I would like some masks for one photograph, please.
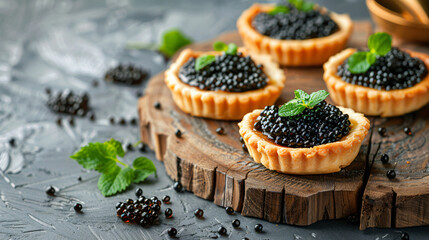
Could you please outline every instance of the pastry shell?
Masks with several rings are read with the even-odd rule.
[[[239,124],[239,131],[248,149],[250,155],[253,157],[254,161],[262,164],[269,169],[284,173],[301,175],[318,174],[324,174],[336,172],[349,165],[357,156],[361,145],[368,132],[370,125],[369,121],[364,115],[347,108],[337,107],[344,113],[349,115],[351,129],[348,135],[344,137],[339,141],[308,148],[293,148],[277,145],[260,132],[254,129],[254,123],[262,110],[256,110],[245,115],[243,119]]]
[[[276,62],[272,61],[271,57],[267,55],[250,55],[253,61],[257,64],[262,64],[264,72],[268,79],[267,85],[260,89],[242,92],[213,91],[203,90],[189,85],[181,81],[178,74],[182,66],[192,57],[197,57],[203,54],[207,54],[218,55],[222,52],[205,52],[193,51],[189,49],[185,49],[165,73],[165,82],[172,94],[174,102],[181,110],[194,116],[203,117],[214,119],[231,120],[239,120],[247,113],[255,109],[263,107],[267,105],[272,105],[278,98],[284,86],[286,79],[283,70],[281,70]],[[241,48],[237,49],[245,56],[249,55],[245,49]]]
[[[324,64],[324,73],[323,77],[329,91],[331,99],[338,105],[354,109],[355,111],[363,113],[367,115],[387,117],[402,115],[419,109],[429,102],[429,74],[419,83],[409,88],[388,91],[375,89],[358,85],[351,84],[344,81],[336,74],[338,66],[342,64],[346,59],[357,50],[349,48],[336,55],[331,57],[328,62]],[[424,61],[427,68],[429,68],[429,55],[410,51],[406,51],[413,57],[417,57]]]
[[[336,22],[339,27],[338,31],[330,35],[325,37],[302,40],[284,40],[276,39],[263,35],[253,28],[252,23],[253,18],[261,12],[267,12],[274,8],[275,4],[253,4],[251,7],[243,12],[237,21],[237,28],[245,46],[251,51],[262,54],[270,54],[280,65],[289,66],[314,66],[321,65],[327,61],[329,57],[341,51],[345,46],[352,31],[352,22],[350,18],[347,14],[337,14],[332,12],[328,15]],[[325,8],[320,11],[326,11]]]

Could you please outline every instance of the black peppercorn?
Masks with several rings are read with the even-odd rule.
[[[182,133],[178,128],[175,133],[175,136],[179,138],[182,136]]]
[[[134,150],[133,144],[132,143],[128,143],[126,146],[127,150],[130,151]]]
[[[111,125],[115,124],[115,118],[114,117],[110,117],[109,120],[109,121]]]
[[[168,235],[171,237],[175,237],[177,234],[177,230],[174,228],[170,228],[168,231]]]
[[[219,226],[218,233],[221,235],[225,235],[227,233],[227,229],[225,227],[221,226],[220,228]]]
[[[121,125],[126,125],[126,121],[125,118],[120,118],[119,123]]]
[[[389,156],[387,154],[383,154],[381,157],[382,164],[383,163],[385,164],[388,163],[389,159]]]
[[[235,229],[236,228],[240,227],[240,221],[237,219],[236,219],[232,221],[232,225]]]
[[[254,228],[256,232],[261,233],[263,230],[263,225],[261,224],[256,224]]]
[[[216,129],[216,133],[220,135],[224,134],[224,128],[220,127]]]
[[[203,210],[198,208],[198,210],[197,208],[194,212],[194,215],[199,218],[202,218],[204,214],[204,211]]]
[[[10,138],[12,139],[9,139],[9,144],[11,147],[15,147],[16,146],[16,142],[14,138]]]
[[[404,129],[404,133],[409,136],[412,135],[412,132],[410,128],[406,127]]]
[[[142,196],[143,192],[144,191],[140,188],[138,188],[135,192],[135,194],[138,198]]]
[[[181,192],[183,191],[183,187],[181,183],[179,182],[175,182],[173,185],[174,190],[177,192]]]
[[[394,179],[396,177],[396,173],[395,170],[391,169],[392,170],[388,170],[386,174],[389,179]]]
[[[82,208],[82,205],[80,203],[76,203],[74,206],[74,210],[77,212],[81,212]]]
[[[49,186],[46,190],[46,194],[53,196],[54,195],[56,191],[54,187],[53,186]]]
[[[226,207],[225,209],[227,214],[232,215],[234,213],[234,209],[231,207]]]
[[[386,132],[386,128],[384,128],[380,127],[379,129],[378,127],[378,132],[381,136],[385,136]]]
[[[155,109],[161,109],[161,103],[159,102],[155,102],[154,105]]]

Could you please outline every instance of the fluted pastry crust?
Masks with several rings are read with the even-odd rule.
[[[357,113],[350,109],[339,107],[342,112],[349,115],[351,129],[348,135],[344,137],[339,141],[308,148],[293,148],[277,145],[260,132],[254,129],[254,123],[262,110],[256,110],[245,115],[243,119],[239,124],[240,129],[239,131],[248,149],[250,155],[253,157],[254,161],[262,164],[269,169],[284,173],[301,175],[316,174],[323,174],[337,172],[351,163],[357,157],[361,145],[368,132],[370,125],[369,121],[363,114]]]
[[[267,12],[274,8],[275,4],[253,4],[251,7],[243,12],[237,21],[237,28],[245,46],[251,51],[261,54],[268,54],[272,56],[275,61],[284,66],[304,66],[321,65],[327,61],[329,57],[341,51],[346,45],[347,41],[351,34],[352,30],[352,22],[350,18],[347,14],[337,14],[332,12],[328,14],[334,22],[335,21],[339,27],[338,31],[326,37],[302,40],[283,40],[271,38],[260,33],[253,28],[252,23],[253,18],[260,12]],[[326,11],[324,8],[320,11]]]
[[[272,60],[270,56],[266,55],[250,55],[253,61],[257,64],[263,64],[263,71],[268,78],[267,85],[260,89],[242,92],[213,91],[203,90],[189,85],[181,81],[178,74],[182,66],[192,57],[197,57],[203,54],[219,55],[222,52],[205,52],[193,51],[189,49],[185,49],[165,73],[165,82],[172,94],[174,102],[181,110],[194,116],[203,117],[214,119],[231,120],[236,120],[240,119],[247,113],[255,109],[263,107],[267,105],[272,105],[278,98],[284,86],[286,79],[283,70],[280,69],[277,63]],[[245,56],[249,55],[246,49],[240,48],[237,50]]]
[[[429,74],[419,83],[412,87],[398,90],[385,91],[348,83],[342,80],[337,74],[337,67],[343,63],[346,59],[357,50],[349,48],[336,55],[331,57],[328,62],[324,64],[324,73],[323,77],[329,91],[331,99],[338,105],[354,109],[356,111],[369,115],[387,117],[402,115],[419,109],[429,102]],[[425,54],[406,50],[413,57],[417,57],[424,61],[427,68],[429,68],[429,55]]]

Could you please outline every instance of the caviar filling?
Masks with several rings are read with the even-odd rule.
[[[385,90],[387,91],[408,88],[413,86],[422,81],[428,73],[428,71],[424,63],[421,59],[412,57],[407,53],[393,47],[386,55],[377,57],[376,61],[366,72],[358,74],[354,74],[349,71],[348,60],[347,60],[337,68],[337,75],[341,77],[345,82],[366,87],[374,88],[380,90]]]
[[[306,12],[300,11],[291,4],[285,5],[290,9],[290,13],[279,13],[271,16],[269,13],[260,13],[256,15],[252,21],[252,26],[260,33],[271,38],[286,40],[300,40],[324,37],[335,33],[339,28],[337,24],[327,14],[323,14],[316,10]]]
[[[141,84],[147,77],[149,73],[146,70],[131,64],[121,64],[116,67],[112,68],[110,68],[105,74],[105,80],[117,83],[129,85],[134,85]]]
[[[297,148],[307,148],[338,141],[350,132],[350,123],[348,114],[343,114],[337,107],[322,101],[313,108],[311,109],[306,109],[300,114],[290,117],[282,117],[278,115],[279,107],[274,105],[265,107],[255,121],[254,128],[259,131],[277,144],[288,147]]]
[[[181,81],[189,85],[199,88],[203,90],[218,91],[218,90],[230,92],[241,92],[263,88],[267,85],[268,79],[262,69],[262,65],[256,65],[249,56],[243,57],[240,52],[235,55],[225,54],[215,56],[216,60],[212,63],[199,70],[195,70],[195,58],[190,58],[182,67],[179,72],[179,77]]]

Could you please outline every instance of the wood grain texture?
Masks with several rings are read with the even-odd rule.
[[[371,118],[371,130],[364,142],[358,156],[352,164],[338,173],[312,176],[296,176],[283,174],[271,171],[253,161],[247,153],[242,150],[236,121],[218,121],[193,117],[182,112],[176,107],[164,82],[163,73],[150,80],[144,97],[139,100],[139,110],[142,140],[155,150],[157,156],[165,164],[167,173],[173,180],[180,181],[187,190],[202,198],[211,200],[219,206],[230,206],[243,215],[265,219],[272,222],[306,226],[323,219],[337,219],[361,213],[361,230],[370,227],[402,227],[429,224],[429,189],[425,184],[429,148],[426,140],[429,136],[428,120],[429,116],[427,107],[419,112],[408,115],[404,118],[385,119]],[[293,90],[298,88],[310,92],[326,88],[322,79],[323,69],[313,67],[284,69],[287,76],[286,84],[278,103],[282,103],[293,97]],[[372,29],[369,22],[357,22],[349,46],[354,47],[364,47]],[[386,167],[378,163],[381,153],[389,153],[397,162],[398,178],[394,181],[390,181],[385,177]],[[222,35],[210,42],[194,44],[189,47],[196,50],[210,50],[213,41],[217,40],[241,44],[238,34],[234,32]],[[382,139],[374,129],[380,125],[388,128],[389,136]],[[405,123],[413,129],[414,137],[405,136],[401,129]],[[162,102],[162,107],[159,111],[153,107],[155,102]],[[215,130],[219,127],[225,128],[225,134],[219,135]],[[173,134],[179,128],[183,134],[179,139]],[[410,177],[403,177],[406,172]],[[405,163],[413,160],[412,164]]]

